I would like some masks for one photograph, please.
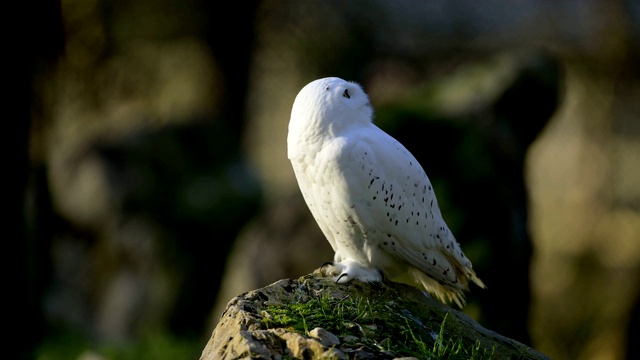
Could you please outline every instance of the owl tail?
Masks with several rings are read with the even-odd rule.
[[[468,268],[464,270],[466,272],[467,278],[474,282],[475,284],[481,288],[486,289],[487,287],[480,278],[479,279],[473,270],[474,269]]]
[[[461,310],[466,304],[465,291],[468,291],[468,283],[470,279],[472,281],[481,288],[486,288],[486,286],[476,275],[474,271],[470,268],[465,269],[464,272],[458,273],[458,283],[454,285],[442,283],[428,276],[419,270],[414,268],[409,271],[418,287],[424,288],[428,292],[438,298],[441,302],[446,304],[451,303],[455,303]]]

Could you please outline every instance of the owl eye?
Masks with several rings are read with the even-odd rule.
[[[345,89],[343,95],[343,97],[348,98],[350,98],[350,93],[349,95],[348,89]]]

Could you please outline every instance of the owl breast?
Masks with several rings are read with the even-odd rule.
[[[399,223],[400,214],[411,212],[411,206],[398,203],[404,197],[401,189],[389,182],[367,155],[358,150],[363,136],[352,136],[326,144],[316,156],[307,156],[304,161],[294,165],[300,187],[310,210],[323,233],[335,252],[334,262],[340,262],[346,259],[354,260],[364,267],[379,269],[388,279],[398,279],[408,272],[409,266],[396,253],[403,248],[395,234],[381,230],[391,225],[378,221],[383,217],[392,219],[393,223],[403,227],[405,222]]]

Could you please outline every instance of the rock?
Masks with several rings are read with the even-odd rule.
[[[313,338],[318,339],[322,345],[328,347],[340,344],[340,340],[333,334],[320,327],[317,327],[308,333]]]
[[[476,359],[549,359],[546,355],[483,327],[463,313],[440,303],[416,288],[394,282],[368,283],[353,281],[347,284],[338,284],[315,273],[296,279],[284,279],[265,287],[242,294],[229,302],[201,356],[201,360],[264,359],[292,358],[297,359],[418,359],[431,357],[435,353],[458,351],[457,358],[472,357]]]

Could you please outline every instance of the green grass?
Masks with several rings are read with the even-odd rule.
[[[451,338],[445,340],[444,336],[445,332],[444,327],[448,313],[443,320],[438,335],[438,337],[434,343],[431,353],[424,355],[428,355],[432,358],[437,359],[467,359],[471,360],[490,359],[493,357],[493,350],[489,353],[487,349],[483,348],[479,341],[469,347],[465,347],[461,339],[455,340]]]
[[[446,315],[438,329],[426,329],[416,320],[402,314],[391,304],[376,305],[368,299],[346,297],[342,299],[334,299],[324,292],[319,296],[300,303],[293,303],[286,307],[270,305],[263,310],[263,324],[268,328],[286,328],[308,336],[310,330],[320,327],[338,336],[343,344],[363,346],[371,350],[385,351],[396,356],[413,356],[423,359],[449,359],[453,360],[462,359],[484,360],[493,358],[493,352],[483,348],[479,342],[470,346],[463,343],[462,339],[455,339],[447,336],[445,329]]]
[[[76,332],[62,330],[47,337],[44,342],[40,344],[35,353],[35,360],[61,360],[78,359],[83,355],[94,354],[105,360],[153,360],[198,359],[202,350],[202,345],[199,340],[180,338],[167,334],[159,334],[146,336],[139,341],[113,345],[99,345],[93,344],[82,335]]]

